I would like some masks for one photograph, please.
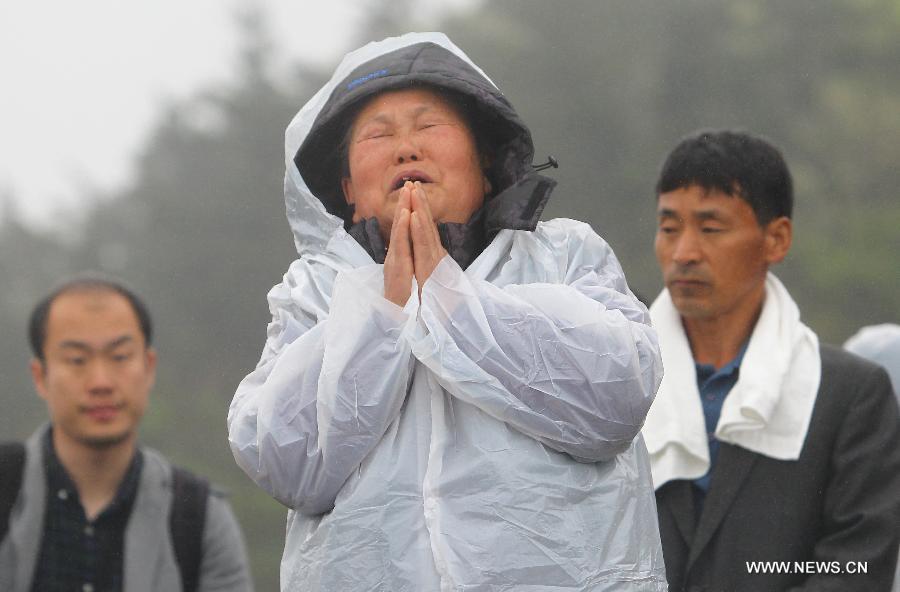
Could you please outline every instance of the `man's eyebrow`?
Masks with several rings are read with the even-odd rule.
[[[75,340],[64,340],[59,345],[60,348],[71,349],[76,349],[86,351],[93,351],[93,347],[87,343]],[[130,335],[123,335],[101,346],[99,349],[104,350],[111,350],[124,344],[134,341],[134,338]]]
[[[83,342],[72,340],[64,340],[59,345],[60,348],[75,349],[84,350],[88,351],[92,349],[89,345]]]
[[[658,210],[658,218],[663,219],[681,219],[681,217],[674,209],[668,208],[662,208]]]
[[[134,338],[130,335],[123,335],[109,342],[102,347],[102,349],[107,350],[111,350],[116,348],[120,346],[134,341]]]
[[[693,217],[700,221],[717,220],[723,220],[724,217],[720,211],[716,210],[702,210],[693,213]]]

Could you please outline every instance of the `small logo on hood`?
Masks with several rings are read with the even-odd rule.
[[[374,79],[382,77],[388,75],[389,73],[387,69],[382,69],[370,73],[360,77],[354,79],[347,84],[347,90],[351,90],[359,85]]]

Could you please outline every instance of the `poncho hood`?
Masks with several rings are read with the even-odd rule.
[[[491,163],[486,172],[495,193],[486,197],[485,204],[466,224],[440,224],[439,229],[445,248],[464,268],[500,229],[533,230],[556,181],[532,172],[534,148],[530,132],[509,102],[483,71],[444,35],[439,33],[411,33],[369,44],[348,54],[339,65],[331,79],[300,111],[289,126],[286,135],[286,165],[285,192],[287,212],[298,252],[321,251],[330,240],[350,236],[377,262],[382,262],[385,248],[374,219],[352,223],[352,210],[345,201],[340,183],[342,171],[342,142],[357,110],[369,98],[381,92],[422,85],[449,91],[466,99],[466,114],[491,156]]]

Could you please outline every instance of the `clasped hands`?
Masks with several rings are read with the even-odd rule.
[[[390,233],[390,238],[384,265],[384,297],[402,308],[409,299],[411,292],[412,278],[416,277],[420,295],[422,287],[447,252],[442,245],[436,223],[433,219],[426,194],[420,182],[407,181],[401,188]]]

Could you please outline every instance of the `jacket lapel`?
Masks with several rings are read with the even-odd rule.
[[[686,570],[689,570],[710,540],[731,506],[758,456],[757,454],[740,447],[722,442],[720,448],[711,481],[710,489],[706,497],[693,540]]]
[[[44,517],[46,509],[47,491],[46,476],[44,468],[43,439],[50,424],[45,424],[32,435],[26,443],[26,457],[20,491],[26,491],[29,495],[19,495],[16,506],[21,508],[18,519],[11,513],[6,544],[12,545],[12,552],[17,558],[14,569],[15,587],[11,589],[15,592],[31,590],[31,584],[40,551],[44,527]],[[0,574],[0,582],[7,582],[6,577],[12,574]]]
[[[167,484],[169,478],[163,465],[152,451],[143,448],[144,463],[139,485],[139,489],[125,533],[124,581],[125,587],[129,592],[154,592],[158,590],[177,589],[177,584],[170,582],[162,582],[166,575],[162,569],[167,548],[170,544],[168,532],[168,503],[171,498]]]
[[[671,483],[666,494],[665,503],[674,520],[687,548],[690,548],[695,532],[697,523],[691,481],[678,480]]]

